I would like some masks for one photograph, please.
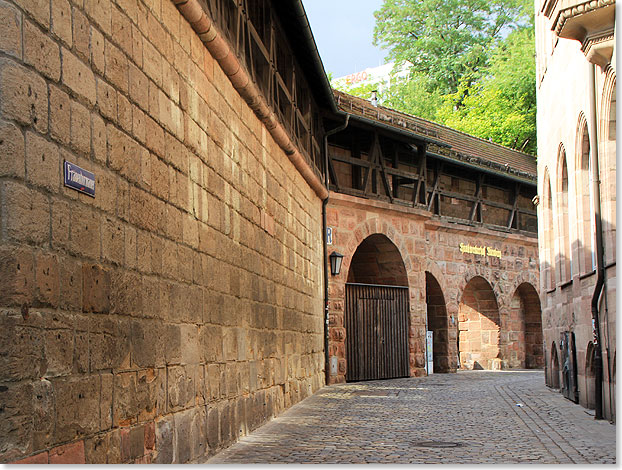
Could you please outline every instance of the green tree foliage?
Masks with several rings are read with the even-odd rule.
[[[375,12],[376,24],[374,31],[374,44],[389,49],[388,59],[400,63],[407,61],[411,63],[414,72],[425,74],[430,79],[429,86],[434,90],[439,90],[442,94],[455,93],[461,83],[467,81],[467,85],[478,78],[481,70],[487,66],[487,51],[490,46],[501,38],[503,32],[510,28],[516,27],[526,20],[523,0],[385,0],[380,10]]]
[[[407,79],[394,78],[392,81],[392,86],[383,91],[379,97],[379,102],[384,106],[405,112],[429,120],[437,120],[437,111],[444,103],[443,95],[439,91],[430,85],[430,78],[423,74],[424,73],[411,72]]]
[[[485,138],[509,147],[532,153],[536,152],[536,107],[534,53],[534,29],[530,27],[517,30],[509,34],[507,38],[491,51],[490,64],[487,75],[477,82],[445,97],[445,104],[437,109],[436,119],[449,126],[480,137]]]
[[[437,122],[518,150],[534,153],[536,148],[535,116],[536,112],[535,87],[535,68],[534,17],[532,0],[384,0],[382,7],[376,12],[375,43],[389,49],[388,60],[396,60],[396,70],[406,61],[412,64],[408,79],[392,78],[390,87],[379,95],[380,103],[391,108]],[[348,92],[369,99],[369,90],[363,87]]]

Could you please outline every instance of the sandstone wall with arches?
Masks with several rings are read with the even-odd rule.
[[[499,318],[498,337],[505,348],[496,353],[495,361],[488,361],[483,368],[542,367],[542,359],[526,362],[525,341],[527,335],[524,323],[525,307],[538,301],[539,281],[537,239],[517,233],[510,233],[446,222],[423,210],[403,207],[379,201],[368,200],[331,192],[327,212],[327,221],[333,232],[333,244],[327,249],[344,254],[340,275],[329,277],[329,359],[338,366],[331,369],[331,382],[345,382],[347,367],[345,346],[347,333],[344,322],[345,290],[355,253],[364,241],[375,234],[382,234],[397,248],[406,269],[409,292],[409,309],[408,342],[411,377],[425,375],[425,342],[426,330],[431,324],[445,343],[440,366],[440,371],[449,372],[459,369],[458,356],[461,306],[468,284],[475,278],[480,278],[489,286],[490,298],[484,301],[496,303]],[[460,244],[501,250],[501,257],[490,256],[461,252]],[[526,286],[535,294],[524,301],[520,300],[519,286]],[[445,321],[438,323],[438,312],[444,312]],[[468,368],[473,366],[466,360],[461,367]],[[427,315],[437,316],[430,323]],[[435,350],[442,345],[435,343]],[[466,333],[461,340],[466,340]]]

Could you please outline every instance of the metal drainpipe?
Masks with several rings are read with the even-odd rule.
[[[326,239],[327,233],[327,229],[326,208],[329,200],[329,195],[323,200],[322,209],[323,247],[324,279],[324,338],[325,360],[325,384],[329,385],[330,375],[329,337],[329,313],[328,290],[328,260]],[[346,119],[344,124],[325,133],[324,138],[325,178],[326,189],[329,190],[328,151],[328,145],[327,141],[329,136],[346,129],[349,123],[350,114],[346,114]]]
[[[599,168],[598,154],[597,117],[595,75],[595,65],[591,64],[589,83],[592,110],[591,117],[591,125],[592,129],[590,147],[592,154],[592,186],[594,206],[596,235],[597,280],[591,302],[592,323],[594,346],[595,399],[595,419],[603,419],[603,406],[602,393],[603,371],[599,313],[599,299],[603,292],[604,278],[604,269],[603,240],[601,212]]]

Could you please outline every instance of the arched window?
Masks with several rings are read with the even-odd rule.
[[[586,118],[581,112],[577,128],[577,160],[575,181],[577,181],[577,216],[579,240],[579,269],[581,273],[591,272],[595,269],[596,263],[595,236],[595,224],[593,206],[593,202],[592,179],[591,175],[592,169],[592,158],[590,150],[590,143]]]
[[[610,67],[606,73],[601,108],[601,122],[599,162],[601,185],[601,212],[603,232],[605,264],[612,263],[616,258],[616,74]]]
[[[569,281],[572,276],[570,225],[568,206],[568,174],[565,147],[560,144],[558,159],[557,203],[558,249],[558,257],[557,262],[559,278],[561,282]]]
[[[543,244],[543,257],[544,265],[542,270],[544,281],[544,285],[546,289],[553,289],[555,286],[555,275],[554,238],[553,209],[552,195],[549,172],[546,168],[544,178],[543,211],[543,224],[544,234],[542,242]]]

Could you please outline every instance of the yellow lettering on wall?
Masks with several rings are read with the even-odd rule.
[[[483,246],[474,246],[460,242],[459,247],[461,253],[466,253],[473,254],[481,256],[487,256],[501,258],[501,250],[495,249],[491,247]]]

